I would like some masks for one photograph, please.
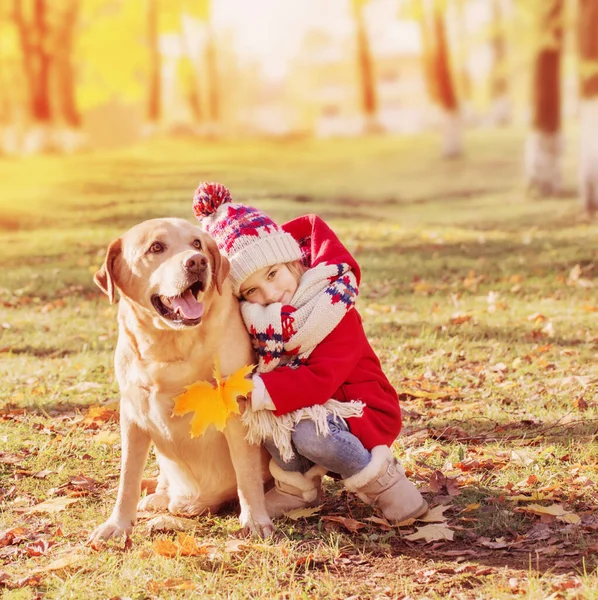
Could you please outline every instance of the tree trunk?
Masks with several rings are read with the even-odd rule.
[[[365,121],[365,130],[368,132],[374,132],[379,131],[380,127],[377,118],[378,105],[373,68],[373,60],[363,12],[365,0],[353,0],[352,2],[356,33],[357,62],[360,90],[361,106]]]
[[[147,119],[150,124],[157,124],[161,117],[161,60],[159,48],[158,9],[157,0],[147,0],[147,35],[149,51],[149,62]]]
[[[492,118],[494,123],[498,125],[505,125],[509,123],[510,117],[509,86],[507,76],[506,45],[504,25],[504,20],[501,8],[501,0],[492,0],[493,26],[491,43],[493,52],[493,61],[491,79]]]
[[[79,0],[71,0],[64,16],[60,39],[61,47],[57,55],[56,66],[56,74],[58,82],[60,107],[62,115],[68,127],[73,129],[77,129],[81,127],[81,117],[77,107],[76,96],[76,80],[73,62],[74,35],[78,17],[79,5]]]
[[[49,32],[47,21],[47,8],[45,0],[33,0],[32,5],[33,18],[29,24],[23,13],[24,0],[13,0],[13,17],[19,36],[24,71],[27,85],[29,100],[29,110],[32,121],[43,126],[49,125],[52,120],[52,110],[50,98],[50,77],[52,63],[48,40]]]
[[[220,119],[219,81],[217,63],[217,54],[215,42],[215,38],[212,25],[208,21],[207,26],[206,61],[209,83],[208,106],[209,120],[214,133],[215,133]]]
[[[457,30],[456,34],[459,39],[457,78],[459,85],[462,103],[467,104],[471,103],[472,89],[472,85],[471,78],[468,66],[468,61],[470,49],[467,41],[466,6],[466,0],[457,0],[456,5],[456,24]]]
[[[594,0],[579,0],[578,31],[579,55],[580,66],[579,70],[580,108],[580,164],[579,168],[580,196],[582,207],[588,215],[593,216],[598,209],[598,55],[598,2]]]
[[[443,127],[443,157],[452,158],[462,155],[462,125],[459,110],[459,106],[451,69],[446,31],[446,21],[445,8],[441,2],[433,0],[431,8],[431,27],[432,35],[429,35],[429,43],[431,47],[431,54],[429,58],[428,75],[434,81],[428,86],[435,91],[435,99],[443,113],[444,122]]]
[[[201,101],[199,78],[197,72],[197,67],[194,60],[194,53],[192,47],[192,40],[185,25],[185,14],[181,14],[180,27],[180,32],[185,58],[183,62],[184,74],[183,76],[186,96],[193,121],[196,126],[200,126],[204,118]]]
[[[561,191],[561,156],[562,152],[561,129],[561,101],[560,68],[563,33],[563,0],[542,0],[538,5],[539,16],[538,23],[538,36],[540,40],[536,53],[533,70],[532,107],[532,129],[528,135],[526,147],[526,177],[528,189],[534,193],[546,196],[557,194]]]

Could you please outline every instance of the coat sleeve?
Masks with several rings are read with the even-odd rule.
[[[305,363],[296,368],[284,366],[260,375],[276,408],[275,415],[282,415],[297,409],[324,403],[332,398],[358,364],[363,352],[359,336],[355,336],[355,328],[358,324],[358,313],[352,309],[328,336],[312,352]]]

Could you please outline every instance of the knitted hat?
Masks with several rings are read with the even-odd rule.
[[[229,259],[231,267],[230,277],[235,295],[239,295],[240,287],[245,280],[259,270],[276,264],[291,262],[303,258],[299,244],[291,235],[280,228],[263,212],[250,206],[233,203],[228,189],[220,183],[200,183],[194,195],[193,210],[204,230],[214,238],[220,251]]]

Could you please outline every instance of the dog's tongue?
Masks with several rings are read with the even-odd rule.
[[[171,298],[172,307],[174,311],[179,313],[186,319],[192,320],[200,318],[204,312],[204,305],[202,302],[198,302],[189,288],[182,296]]]

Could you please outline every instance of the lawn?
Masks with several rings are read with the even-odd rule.
[[[4,599],[62,598],[446,598],[598,598],[598,443],[597,225],[580,220],[574,192],[548,200],[526,197],[520,182],[523,131],[470,132],[464,159],[443,162],[438,156],[438,142],[433,136],[314,141],[209,143],[195,140],[155,140],[147,145],[103,153],[0,161],[0,593]],[[358,305],[369,336],[402,402],[405,428],[393,448],[433,508],[430,521],[393,527],[330,478],[325,504],[309,516],[279,519],[276,536],[267,542],[239,538],[235,509],[185,522],[186,531],[156,531],[151,515],[141,514],[130,544],[112,543],[96,549],[84,545],[89,532],[109,514],[115,497],[119,469],[118,394],[111,363],[116,340],[116,310],[91,282],[109,242],[133,224],[159,215],[192,218],[191,194],[200,180],[217,180],[228,186],[236,200],[255,204],[282,221],[307,212],[319,213],[335,229],[363,267]],[[567,189],[575,189],[575,159],[572,142],[565,166]],[[147,477],[156,475],[155,463],[148,464]]]

